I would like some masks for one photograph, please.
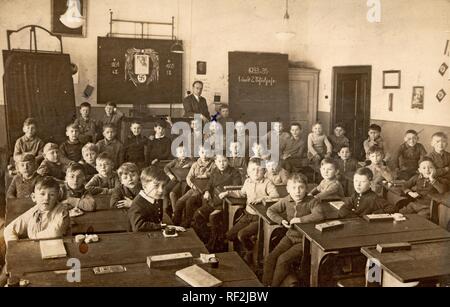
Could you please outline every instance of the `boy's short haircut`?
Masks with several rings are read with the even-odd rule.
[[[429,162],[434,166],[435,166],[434,162],[431,158],[424,156],[426,157],[424,157],[419,161],[418,165],[421,166],[419,165],[423,162]]]
[[[193,82],[192,87],[196,86],[194,85],[198,83],[198,84],[202,85],[203,88],[203,84],[204,85],[202,81],[198,80],[197,80]]]
[[[154,127],[160,127],[164,129],[165,129],[165,122],[161,120],[157,120],[155,123]]]
[[[34,125],[36,126],[36,122],[34,118],[30,117],[28,118],[26,118],[23,123],[23,127],[27,126]]]
[[[297,122],[291,123],[290,127],[291,125],[291,127],[295,126],[299,127],[300,130],[302,130],[302,127],[300,123]]]
[[[167,177],[163,171],[159,168],[154,166],[150,166],[142,170],[142,172],[140,176],[140,178],[142,185],[144,185],[151,182],[165,182],[167,178]]]
[[[140,121],[136,120],[133,120],[132,122],[131,120],[130,127],[134,124],[140,125],[141,126],[142,125]]]
[[[107,123],[103,125],[103,130],[101,131],[104,131],[109,128],[114,129],[112,130],[116,131],[116,127],[115,125],[110,123]]]
[[[48,143],[44,146],[43,151],[44,155],[46,154],[51,150],[59,150],[59,148],[57,144],[53,143]]]
[[[369,181],[372,181],[373,179],[373,173],[369,168],[365,167],[360,167],[362,168],[357,169],[355,173],[355,175],[358,174],[356,175],[366,176]]]
[[[437,132],[432,135],[432,139],[436,137],[438,137],[446,140],[448,139],[447,135],[443,132]]]
[[[410,134],[412,134],[416,136],[418,135],[417,131],[413,130],[414,129],[410,129],[406,131],[405,134],[405,135]]]
[[[26,153],[18,156],[18,158],[16,162],[29,162],[36,163],[36,159],[34,155],[30,153]]]
[[[73,123],[69,123],[66,127],[66,130],[71,129],[79,130],[79,126],[77,124]]]
[[[324,158],[321,162],[320,166],[321,165],[322,166],[326,164],[330,164],[333,165],[334,168],[337,169],[337,166],[335,160],[334,160],[330,158]]]
[[[91,108],[91,104],[88,102],[84,102],[80,104],[80,109],[84,107]]]
[[[114,164],[113,159],[107,154],[109,153],[104,152],[100,154],[96,157],[96,163],[99,163],[101,161],[106,161],[112,164],[113,166]]]
[[[251,157],[248,163],[248,167],[250,164],[254,164],[260,167],[262,166],[262,159],[257,157],[253,157],[252,159]]]
[[[115,103],[111,101],[110,101],[106,103],[105,108],[107,106],[111,106],[115,108],[117,107]]]
[[[85,171],[84,166],[78,163],[71,163],[67,169],[66,172],[66,174],[73,172],[80,171],[85,175]]]
[[[98,153],[98,148],[96,144],[88,142],[90,143],[86,143],[82,148],[82,153],[84,153],[92,151],[96,153]]]
[[[227,104],[221,104],[219,109],[220,111],[224,109],[229,109],[229,105]]]
[[[50,176],[45,176],[45,177],[38,179],[35,185],[35,190],[48,189],[50,189],[51,188],[59,191],[60,187],[59,183],[52,177]]]
[[[337,128],[343,128],[341,129],[345,130],[345,127],[343,123],[339,122],[340,123],[336,123],[334,128],[336,129]]]
[[[380,154],[384,155],[384,152],[382,148],[376,145],[372,145],[374,146],[369,147],[367,154],[370,155],[374,153],[382,153]]]
[[[381,127],[379,125],[375,124],[371,124],[369,127],[369,130],[373,130],[381,133]]]
[[[129,162],[125,162],[118,168],[117,172],[119,176],[122,176],[124,174],[134,173],[139,174],[139,170],[136,164],[134,163]]]
[[[348,148],[350,151],[350,146],[346,144],[345,144],[343,145],[342,145],[338,147],[338,151],[336,152],[340,152],[343,148]]]
[[[215,152],[215,155],[214,160],[217,160],[218,157],[226,157],[224,158],[229,159],[225,156],[227,155],[223,152]]]
[[[308,180],[306,176],[300,173],[294,173],[290,174],[287,180],[287,183],[291,182],[294,183],[299,182],[297,183],[302,183],[306,186],[308,184]]]

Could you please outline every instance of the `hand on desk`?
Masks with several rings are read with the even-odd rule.
[[[298,223],[301,223],[301,219],[299,217],[295,217],[291,219],[290,224],[290,225]]]
[[[250,202],[250,204],[254,205],[260,203],[262,203],[264,199],[265,198],[258,198],[260,199],[256,199]]]
[[[169,177],[171,181],[175,181],[176,179],[176,178],[173,174],[169,174],[168,177]]]
[[[229,192],[228,194],[228,191],[224,191],[226,192],[222,192],[217,196],[221,199],[222,199],[228,196]]]
[[[414,198],[418,198],[420,196],[417,192],[413,192],[412,191],[408,192],[408,195]]]
[[[151,165],[153,165],[157,163],[158,161],[158,159],[154,159],[151,163]]]
[[[211,199],[211,195],[210,195],[209,191],[207,191],[204,193],[204,197],[203,198],[207,200]]]
[[[290,223],[286,220],[282,220],[282,222],[281,222],[284,227],[289,229],[291,227]]]
[[[117,204],[117,208],[130,208],[133,200],[129,198],[125,197],[125,199],[123,200],[119,200]]]

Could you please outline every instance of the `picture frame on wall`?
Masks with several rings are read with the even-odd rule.
[[[424,87],[422,86],[414,86],[412,92],[412,97],[411,108],[414,109],[419,109],[423,110],[424,108]]]
[[[86,37],[87,31],[87,12],[88,0],[51,0],[51,29],[52,33],[64,36],[79,37]]]
[[[399,70],[386,70],[388,71],[383,71],[383,89],[400,89],[401,87],[401,71]]]

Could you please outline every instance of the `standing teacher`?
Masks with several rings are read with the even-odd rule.
[[[192,86],[192,93],[183,99],[184,115],[186,117],[192,117],[196,114],[200,114],[202,118],[203,122],[208,122],[210,119],[210,115],[208,110],[207,103],[205,98],[201,96],[203,88],[203,82],[199,81],[195,81]]]

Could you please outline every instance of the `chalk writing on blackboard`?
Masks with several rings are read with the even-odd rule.
[[[266,67],[253,66],[248,68],[247,73],[248,71],[248,74],[242,75],[238,75],[238,82],[243,83],[255,84],[259,86],[273,86],[276,84],[276,80],[272,77],[269,76],[270,72],[268,68]]]

